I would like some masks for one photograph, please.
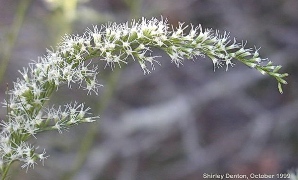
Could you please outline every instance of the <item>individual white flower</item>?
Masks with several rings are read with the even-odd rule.
[[[62,130],[64,129],[68,129],[67,128],[63,122],[57,121],[53,127],[53,129],[54,129],[58,130],[59,134],[62,134]]]
[[[34,156],[28,156],[24,159],[23,160],[24,164],[20,167],[25,168],[26,168],[26,172],[27,172],[29,168],[33,168],[34,169],[35,164],[37,164],[34,158]]]
[[[43,166],[44,164],[44,160],[48,158],[49,156],[50,155],[45,156],[46,153],[45,148],[42,153],[38,154],[38,157],[40,161],[42,161]]]

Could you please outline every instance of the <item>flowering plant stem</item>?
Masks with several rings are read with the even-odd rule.
[[[58,89],[60,85],[67,84],[70,89],[73,84],[78,84],[89,94],[93,93],[98,94],[98,88],[102,86],[98,81],[97,77],[98,73],[97,66],[91,64],[88,60],[94,59],[98,59],[107,63],[105,64],[113,69],[118,65],[127,64],[129,59],[132,59],[140,64],[144,74],[150,73],[154,69],[156,64],[160,65],[157,56],[151,56],[152,48],[158,48],[166,52],[174,63],[179,67],[185,59],[192,59],[198,56],[208,56],[212,61],[215,69],[222,66],[229,67],[234,65],[233,60],[235,59],[259,71],[263,74],[267,74],[273,77],[277,80],[279,90],[282,94],[281,84],[286,84],[285,78],[288,74],[281,74],[278,72],[282,66],[275,66],[270,61],[264,64],[265,59],[259,57],[258,49],[245,48],[245,43],[239,43],[234,39],[231,41],[228,33],[221,34],[217,31],[210,29],[203,30],[201,26],[196,27],[192,25],[186,26],[182,23],[176,28],[169,25],[166,20],[158,20],[154,18],[148,20],[144,18],[139,21],[133,20],[130,25],[127,23],[120,24],[112,23],[99,27],[95,26],[91,29],[87,29],[83,36],[75,35],[66,35],[63,40],[57,47],[55,51],[48,50],[45,56],[39,58],[36,62],[29,64],[29,68],[24,68],[21,72],[22,78],[17,80],[14,84],[14,88],[9,93],[9,99],[2,103],[8,108],[7,120],[1,122],[2,130],[0,134],[0,168],[2,172],[2,178],[5,179],[8,170],[11,163],[15,161],[19,161],[23,163],[21,167],[24,168],[34,167],[38,160],[43,161],[48,157],[45,153],[45,149],[42,153],[37,153],[35,147],[26,141],[31,137],[36,138],[36,134],[47,130],[56,130],[60,133],[71,126],[86,122],[94,122],[99,116],[90,116],[90,108],[76,102],[71,103],[61,106],[43,107],[53,92]],[[188,27],[188,33],[185,32]]]
[[[8,33],[8,38],[7,42],[4,47],[0,65],[0,83],[2,82],[8,63],[10,59],[13,48],[15,44],[15,42],[19,34],[19,32],[24,21],[24,18],[27,11],[32,0],[23,0],[25,1],[20,1],[17,8],[15,17],[14,18],[13,23],[10,28],[12,31]]]

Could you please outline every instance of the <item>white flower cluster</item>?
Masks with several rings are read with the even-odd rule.
[[[288,75],[277,73],[281,66],[274,66],[270,61],[267,65],[262,65],[263,59],[259,57],[258,49],[245,49],[245,43],[237,43],[235,39],[231,42],[228,33],[220,34],[216,31],[209,29],[203,30],[201,26],[195,27],[193,25],[185,26],[182,22],[175,28],[169,25],[166,20],[158,20],[153,17],[150,21],[144,18],[139,21],[134,20],[130,23],[119,24],[111,23],[100,27],[94,26],[92,30],[88,28],[86,32],[83,36],[75,35],[66,35],[58,46],[56,51],[52,51],[48,50],[46,55],[30,65],[21,72],[22,78],[17,80],[14,84],[14,88],[9,93],[10,97],[4,104],[8,109],[7,120],[1,122],[2,130],[0,134],[0,168],[2,172],[6,172],[12,162],[17,160],[25,163],[21,167],[33,167],[38,159],[42,161],[47,157],[43,151],[41,154],[36,153],[34,147],[26,142],[30,137],[34,137],[39,132],[47,130],[57,130],[61,133],[62,129],[66,129],[70,126],[84,122],[93,122],[98,117],[85,117],[89,108],[84,108],[84,104],[80,104],[76,103],[65,105],[65,108],[44,108],[44,104],[49,98],[53,91],[58,89],[61,84],[68,84],[69,89],[73,83],[78,84],[90,93],[93,92],[97,93],[100,85],[97,80],[97,66],[92,66],[85,61],[96,58],[106,62],[106,66],[110,66],[112,69],[117,65],[126,64],[129,59],[137,60],[145,74],[150,72],[148,63],[153,71],[155,63],[161,64],[156,60],[157,56],[151,56],[152,48],[158,48],[165,51],[171,58],[174,63],[178,66],[183,63],[184,58],[190,59],[200,56],[208,56],[212,61],[215,68],[223,66],[229,67],[235,64],[231,61],[234,59],[238,60],[250,67],[259,70],[261,73],[270,75],[277,79],[281,91],[281,84],[286,84],[284,78]],[[184,32],[188,29],[188,33]]]
[[[148,69],[147,64],[151,65],[151,69],[154,70],[154,63],[161,64],[156,59],[157,56],[151,56],[152,48],[158,48],[163,50],[170,56],[172,61],[178,66],[183,63],[184,59],[192,59],[198,56],[208,56],[212,61],[214,65],[214,69],[219,67],[226,66],[226,70],[235,64],[231,61],[235,59],[250,67],[258,70],[263,74],[267,74],[275,78],[278,82],[280,92],[282,92],[281,85],[288,83],[283,79],[289,74],[285,73],[283,74],[277,73],[282,66],[274,66],[270,60],[266,65],[262,63],[267,60],[260,57],[258,53],[259,49],[245,48],[246,43],[242,42],[238,43],[234,37],[232,42],[227,31],[222,35],[217,31],[210,29],[203,30],[201,26],[185,25],[181,23],[175,28],[167,23],[167,20],[159,20],[155,18],[148,20],[143,18],[139,21],[132,20],[131,24],[127,23],[121,24],[112,23],[100,27],[94,26],[93,30],[88,29],[86,33],[83,37],[76,36],[75,38],[77,43],[80,42],[81,52],[88,52],[88,58],[93,57],[97,57],[101,60],[106,61],[106,65],[109,65],[112,69],[117,64],[121,65],[121,63],[126,64],[128,59],[138,60],[139,63],[145,74],[150,73],[150,69]],[[61,51],[68,53],[68,48],[64,49],[67,44],[69,48],[69,43],[61,45]],[[70,39],[68,36],[66,39]],[[187,29],[188,33],[185,32]]]
[[[37,133],[48,130],[56,130],[60,133],[65,129],[73,125],[85,122],[92,122],[99,117],[86,117],[90,108],[85,108],[83,104],[74,103],[68,104],[63,108],[59,106],[58,109],[53,108],[44,108],[44,105],[54,90],[58,89],[59,85],[67,83],[70,88],[72,83],[77,83],[88,91],[88,95],[93,90],[96,94],[98,89],[101,85],[97,83],[96,78],[97,73],[97,68],[85,63],[83,58],[80,55],[88,52],[81,52],[76,50],[76,46],[74,44],[73,47],[68,49],[69,57],[64,57],[62,52],[53,52],[48,50],[47,55],[38,59],[38,61],[30,64],[29,67],[20,72],[23,78],[18,80],[14,83],[14,88],[9,93],[9,99],[2,104],[8,109],[7,120],[1,122],[2,127],[2,131],[0,135],[0,167],[3,172],[9,163],[17,160],[25,163],[21,167],[33,167],[37,160],[43,161],[47,157],[44,150],[41,154],[35,153],[35,147],[30,145],[26,142],[30,137],[34,137]],[[69,43],[71,39],[69,39],[63,43]],[[72,56],[69,52],[73,52]]]

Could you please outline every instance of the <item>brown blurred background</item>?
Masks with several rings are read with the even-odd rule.
[[[144,76],[138,64],[132,61],[120,71],[116,69],[113,76],[109,68],[100,70],[101,82],[105,87],[101,88],[98,96],[87,96],[84,91],[62,87],[53,96],[50,104],[65,104],[70,101],[84,102],[91,107],[94,114],[100,114],[101,118],[96,126],[97,132],[87,159],[71,179],[79,180],[203,180],[203,173],[227,173],[236,174],[265,173],[270,174],[283,173],[298,168],[298,80],[298,50],[298,0],[220,0],[83,0],[79,1],[31,0],[0,0],[0,64],[3,74],[0,87],[0,99],[5,99],[6,83],[10,87],[19,75],[18,70],[45,53],[46,48],[54,47],[64,33],[82,34],[86,28],[96,24],[100,25],[109,21],[125,22],[132,18],[147,17],[167,18],[174,26],[179,21],[216,29],[222,32],[229,31],[232,38],[236,37],[238,41],[247,40],[247,47],[262,47],[260,52],[263,57],[267,57],[276,64],[283,65],[281,72],[289,72],[288,85],[284,87],[284,94],[279,94],[275,80],[237,62],[235,67],[226,72],[224,67],[214,72],[210,59],[198,58],[194,61],[185,61],[184,65],[177,69],[167,56],[160,58],[162,65],[149,75]],[[45,162],[45,167],[40,164],[26,173],[17,163],[10,178],[21,180],[45,180],[64,179],[76,163],[78,152],[86,134],[90,131],[90,124],[84,124],[70,129],[61,135],[56,132],[46,132],[38,135],[38,139],[31,139],[41,151],[45,148],[50,156]],[[0,108],[0,118],[4,118],[6,109]],[[156,50],[155,55],[166,55]],[[112,93],[111,98],[105,98],[108,93]],[[106,106],[101,105],[104,99]]]

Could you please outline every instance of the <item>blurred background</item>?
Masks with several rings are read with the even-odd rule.
[[[262,47],[260,54],[274,62],[283,66],[281,72],[287,72],[291,75],[286,79],[289,84],[284,87],[284,94],[279,94],[275,80],[237,62],[235,66],[225,73],[225,67],[214,72],[210,59],[198,58],[193,61],[185,61],[183,66],[177,68],[164,53],[156,51],[154,55],[163,55],[159,59],[162,65],[149,75],[144,76],[141,68],[133,61],[121,69],[100,69],[100,82],[105,86],[100,89],[99,95],[86,95],[82,90],[61,88],[53,95],[49,104],[65,104],[71,101],[85,102],[91,107],[94,114],[100,114],[101,118],[97,123],[85,124],[72,128],[61,135],[57,132],[46,132],[31,140],[41,151],[45,149],[50,156],[45,162],[44,167],[40,164],[27,172],[17,162],[9,178],[20,180],[51,180],[55,179],[92,180],[202,180],[204,173],[220,174],[225,173],[237,174],[264,173],[270,174],[285,173],[298,167],[298,62],[298,0],[292,0],[220,0],[71,0],[0,0],[0,99],[5,99],[6,85],[10,88],[19,76],[18,70],[45,54],[46,48],[53,49],[64,33],[83,34],[86,28],[112,21],[120,23],[128,21],[132,18],[148,17],[167,18],[169,22],[175,26],[180,21],[228,32],[239,41],[247,39],[247,47]],[[0,108],[0,118],[5,118],[6,108]]]

